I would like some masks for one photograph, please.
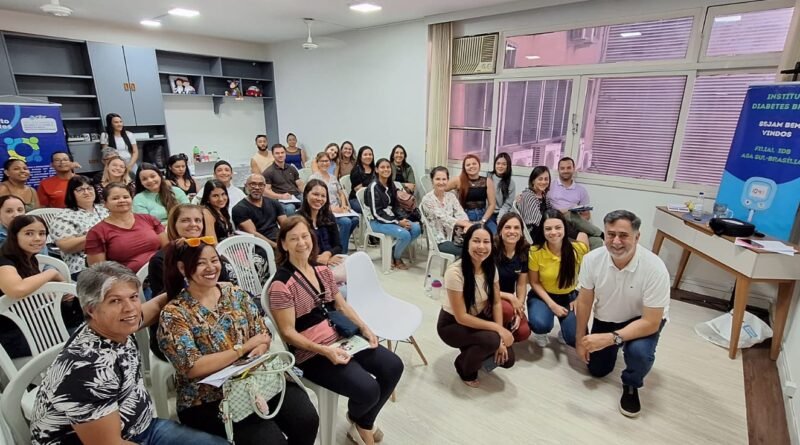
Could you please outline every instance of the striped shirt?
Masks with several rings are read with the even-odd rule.
[[[526,226],[530,229],[537,227],[542,223],[542,217],[545,210],[553,208],[549,197],[544,196],[544,204],[542,198],[537,197],[533,191],[529,188],[520,193],[520,201],[518,205],[519,212]]]

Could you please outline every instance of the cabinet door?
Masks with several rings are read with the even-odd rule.
[[[129,81],[125,64],[125,59],[122,46],[112,44],[93,42],[87,42],[88,50],[100,111],[104,120],[107,113],[116,113],[121,116],[126,126],[135,126],[136,122],[131,95],[129,91]]]
[[[17,94],[9,60],[3,36],[0,36],[0,95],[15,95]]]
[[[144,48],[124,46],[125,61],[127,68],[128,78],[132,84],[132,91],[131,95],[136,119],[136,124],[140,126],[149,125],[165,125],[165,117],[159,76],[155,50],[151,48]]]

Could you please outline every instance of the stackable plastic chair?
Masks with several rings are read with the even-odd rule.
[[[456,260],[456,256],[452,254],[446,253],[439,250],[437,242],[433,233],[428,224],[426,215],[422,207],[419,208],[422,222],[425,227],[424,231],[426,235],[428,247],[428,257],[427,259],[425,276],[430,275],[430,271],[432,260],[436,257],[443,259],[442,274],[448,265]],[[423,288],[427,283],[423,282]]]
[[[255,248],[260,246],[266,253],[270,276],[274,275],[276,270],[276,263],[273,249],[267,242],[257,237],[250,235],[239,235],[229,237],[222,241],[217,246],[217,250],[220,256],[224,257],[233,268],[235,273],[238,285],[240,287],[255,297],[261,295],[263,288],[258,271],[255,264]]]
[[[40,271],[44,270],[45,266],[51,267],[58,271],[64,280],[63,283],[72,283],[71,274],[69,268],[65,262],[56,258],[41,254],[37,254],[36,257],[38,263]]]
[[[369,222],[373,219],[370,209],[364,203],[364,195],[367,188],[363,188],[356,191],[356,196],[362,208],[363,219],[361,224],[364,228],[362,240],[362,245],[366,246],[367,236],[372,236],[378,239],[380,247],[382,263],[382,269],[384,273],[388,273],[391,268],[392,252],[392,248],[396,241],[393,237],[373,231]]]

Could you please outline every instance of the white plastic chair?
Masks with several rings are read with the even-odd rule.
[[[37,254],[36,258],[39,264],[40,271],[44,270],[45,266],[49,266],[57,270],[64,280],[63,283],[72,283],[71,274],[69,268],[65,262],[56,258],[41,254]]]
[[[27,391],[28,386],[36,382],[53,362],[63,347],[65,343],[58,343],[43,351],[22,367],[5,389],[0,404],[3,416],[8,425],[17,444],[27,444],[31,443],[30,434],[30,429],[23,410],[23,399],[32,392],[39,390]]]
[[[141,356],[147,356],[150,364],[150,381],[152,390],[151,395],[153,399],[157,416],[161,418],[169,419],[171,416],[169,405],[169,382],[175,377],[175,370],[171,363],[160,359],[150,350],[149,346],[141,352]],[[147,351],[146,355],[143,351]]]
[[[306,379],[300,379],[303,385],[314,392],[318,401],[318,410],[320,421],[320,430],[319,432],[321,445],[332,445],[336,443],[335,439],[335,428],[338,406],[338,394],[314,383]],[[274,276],[274,273],[264,286],[263,292],[261,294],[261,303],[264,310],[267,324],[273,335],[272,347],[277,351],[288,350],[288,347],[282,338],[269,309],[269,298],[268,294],[269,284]]]
[[[150,372],[150,360],[148,355],[143,352],[149,350],[149,344],[150,340],[149,329],[144,328],[137,331],[135,335],[138,347],[140,351],[140,355],[142,362],[142,370],[145,376],[148,376]],[[145,263],[136,274],[139,281],[139,295],[142,303],[146,302],[145,296],[143,291],[145,282],[149,276],[149,263]]]
[[[362,240],[362,245],[366,246],[366,242],[367,236],[372,236],[378,239],[381,251],[382,269],[384,273],[388,273],[391,269],[392,257],[392,248],[396,241],[393,237],[373,231],[369,222],[373,219],[370,209],[364,203],[364,195],[367,188],[363,188],[356,191],[356,196],[358,201],[362,208],[363,224],[364,230]]]
[[[274,275],[276,269],[276,265],[273,248],[265,241],[255,236],[237,236],[230,236],[218,244],[217,250],[222,257],[226,258],[229,263],[233,268],[236,275],[238,286],[254,296],[261,295],[263,288],[254,259],[256,247],[260,247],[266,252],[268,265],[270,276]]]
[[[34,209],[26,213],[28,215],[41,217],[49,228],[55,220],[66,209],[58,208],[47,207],[45,208],[40,208]]]
[[[348,197],[352,189],[352,184],[351,179],[349,175],[346,175],[339,178],[339,181],[342,186],[345,193]]]
[[[428,247],[428,256],[426,266],[425,276],[427,277],[430,272],[432,261],[436,256],[443,260],[442,271],[444,271],[448,265],[456,260],[456,256],[452,254],[446,253],[439,250],[437,242],[433,233],[427,221],[427,217],[422,207],[419,207],[422,222],[425,227],[424,231],[426,235]],[[423,288],[426,284],[423,281]]]
[[[311,168],[307,167],[305,167],[298,170],[299,176],[299,178],[304,184],[307,183],[309,178],[313,172]]]

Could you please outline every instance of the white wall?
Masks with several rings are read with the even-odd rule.
[[[330,39],[319,38],[321,47],[313,52],[301,49],[301,41],[295,40],[269,45],[269,56],[275,67],[279,124],[282,143],[288,131],[294,132],[312,156],[322,150],[330,142],[340,143],[345,140],[351,140],[355,146],[369,145],[374,149],[376,157],[388,157],[392,147],[399,143],[405,147],[417,175],[423,173],[426,119],[427,27],[422,21],[336,34],[328,37],[336,40],[336,47],[324,47]]]

